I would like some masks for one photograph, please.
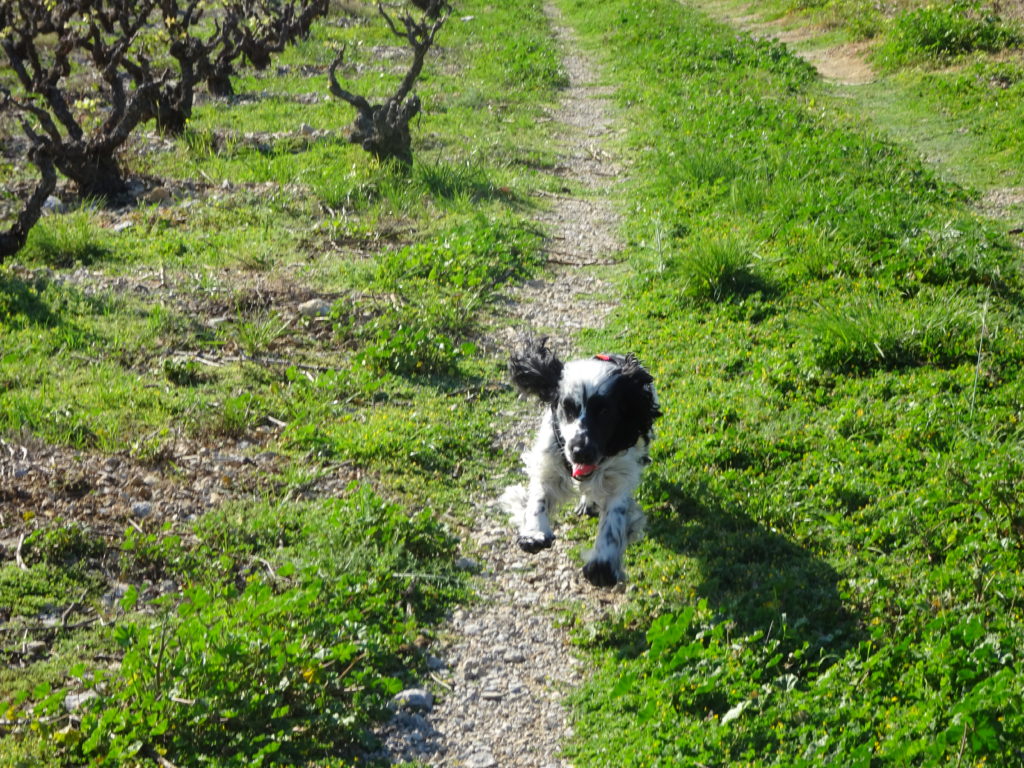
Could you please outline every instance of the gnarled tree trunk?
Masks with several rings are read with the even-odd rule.
[[[21,92],[5,98],[9,106],[19,112],[23,129],[40,157],[45,157],[77,185],[83,195],[111,198],[124,193],[127,187],[115,154],[146,115],[146,110],[163,82],[153,80],[133,89],[127,87],[129,78],[125,68],[126,54],[141,29],[147,24],[156,0],[120,0],[119,13],[110,12],[106,18],[88,3],[59,0],[51,5],[31,0],[5,0],[0,5],[0,43]],[[101,94],[106,102],[106,119],[99,127],[89,127],[76,113],[73,97],[66,89],[66,80],[72,70],[72,53],[79,48],[89,52],[103,84]],[[55,33],[56,42],[47,39]]]
[[[393,33],[407,40],[413,50],[413,61],[394,95],[378,105],[371,105],[364,97],[346,90],[338,81],[336,73],[343,60],[345,49],[341,50],[329,68],[329,85],[331,94],[345,101],[357,110],[349,140],[360,145],[381,161],[394,160],[408,167],[413,161],[409,123],[421,110],[420,98],[411,92],[422,70],[426,53],[432,45],[436,34],[447,20],[451,7],[442,0],[420,0],[429,4],[418,22],[407,14],[399,18],[405,29],[400,30],[379,1],[378,9]]]
[[[80,195],[108,200],[124,195],[128,188],[123,172],[114,155],[106,149],[83,143],[64,143],[59,154],[53,161],[62,174],[74,181]]]

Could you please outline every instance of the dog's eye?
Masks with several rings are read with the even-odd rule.
[[[566,417],[570,419],[574,419],[579,415],[580,409],[579,404],[574,400],[570,398],[566,398],[562,403],[562,410]]]

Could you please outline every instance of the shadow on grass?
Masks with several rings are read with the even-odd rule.
[[[523,202],[510,188],[495,185],[483,168],[474,166],[441,162],[421,162],[414,167],[414,176],[432,196],[447,200],[464,199],[474,203],[500,200],[509,204]]]
[[[61,322],[41,295],[46,283],[39,281],[27,281],[18,277],[0,274],[0,327],[18,328],[28,326],[57,327]]]
[[[654,477],[653,496],[660,499],[667,513],[651,517],[647,535],[668,549],[697,561],[701,580],[695,591],[722,619],[733,623],[737,632],[749,634],[760,631],[767,637],[781,637],[789,651],[807,647],[806,658],[834,658],[863,639],[858,617],[844,604],[839,591],[840,575],[828,562],[740,512],[723,507],[706,489],[690,490]]]

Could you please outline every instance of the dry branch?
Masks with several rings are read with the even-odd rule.
[[[225,3],[225,16],[216,41],[215,52],[199,65],[200,77],[205,80],[211,95],[228,96],[234,94],[231,79],[236,61],[243,58],[260,71],[270,65],[272,54],[280,53],[288,45],[308,36],[313,22],[328,13],[330,2],[326,0],[230,0]]]
[[[6,232],[0,232],[0,263],[23,247],[27,239],[29,232],[41,216],[45,202],[55,189],[57,180],[57,173],[51,156],[47,153],[44,141],[36,135],[28,121],[19,114],[18,118],[23,130],[31,143],[27,158],[39,170],[40,178],[34,189],[23,205],[14,222]],[[5,89],[0,88],[0,113],[6,110],[17,111],[17,105]]]

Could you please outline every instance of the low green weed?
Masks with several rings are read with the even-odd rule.
[[[411,375],[443,375],[455,372],[459,359],[472,355],[475,348],[470,339],[478,312],[501,285],[529,274],[538,266],[539,237],[513,221],[490,223],[476,216],[427,242],[379,254],[365,291],[371,296],[360,308],[341,301],[335,308],[336,331],[358,347],[354,361],[375,371]]]
[[[63,322],[59,315],[54,313],[47,297],[43,295],[48,283],[43,279],[29,280],[6,273],[0,273],[0,322],[5,331],[12,331],[34,326],[42,328],[52,327]]]
[[[119,620],[113,634],[123,656],[118,675],[82,662],[69,669],[66,686],[98,693],[83,705],[80,728],[56,742],[63,759],[107,766],[162,757],[176,763],[198,759],[215,766],[247,766],[325,760],[360,744],[362,725],[377,715],[403,682],[394,676],[407,662],[418,663],[412,642],[426,620],[460,592],[461,580],[454,568],[454,543],[426,513],[411,517],[364,489],[353,488],[347,500],[285,507],[228,508],[208,518],[198,530],[200,545],[183,560],[173,537],[130,545],[135,561],[144,548],[175,564],[183,589],[149,603],[150,614]],[[14,706],[42,717],[59,710],[66,689],[45,685],[16,696]],[[133,586],[121,602],[122,610],[132,610],[142,597]]]
[[[245,435],[249,428],[254,425],[258,417],[257,413],[254,409],[257,401],[251,393],[244,392],[227,398],[219,405],[213,404],[212,420],[203,424],[200,428],[208,435],[235,438],[239,438]]]
[[[289,323],[273,313],[268,313],[249,318],[239,316],[231,326],[231,330],[234,340],[245,355],[250,358],[255,358],[267,353],[275,342],[282,338],[287,332],[289,328]]]
[[[37,556],[37,561],[23,569],[13,562],[6,563],[0,567],[0,608],[7,616],[50,617],[59,616],[61,611],[59,607],[69,594],[72,598],[93,599],[99,595],[104,585],[102,575],[87,566],[84,561],[75,557],[64,557],[58,562],[51,558],[44,559],[43,553]],[[45,541],[37,541],[42,545]]]
[[[73,521],[53,528],[40,528],[25,538],[22,552],[25,564],[46,563],[53,565],[69,567],[84,559],[98,558],[105,552],[104,541],[84,525]]]
[[[194,360],[181,360],[168,358],[163,361],[163,372],[168,381],[177,386],[184,386],[193,387],[208,380],[208,375],[204,371],[202,365]]]
[[[823,307],[805,321],[812,335],[816,363],[826,369],[842,372],[864,372],[878,369],[927,364],[949,366],[971,361],[977,356],[981,309],[955,295],[937,299],[934,294],[927,293],[910,300],[893,297],[857,297],[830,308]]]
[[[1024,32],[1019,28],[1001,21],[992,9],[983,7],[980,3],[959,1],[946,5],[930,5],[902,13],[894,21],[877,53],[877,61],[888,70],[914,63],[944,63],[953,58],[977,51],[994,52],[1019,45],[1024,38]]]

